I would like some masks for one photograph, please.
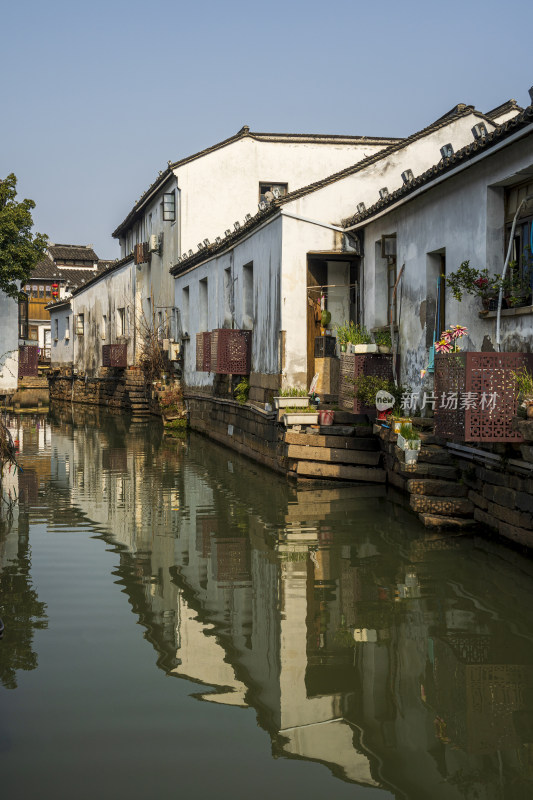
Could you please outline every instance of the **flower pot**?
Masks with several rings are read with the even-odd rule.
[[[402,424],[407,424],[412,429],[412,421],[408,418],[400,418],[398,419],[392,420],[392,429],[395,434],[399,434],[399,431]]]
[[[319,425],[324,426],[329,426],[333,424],[334,420],[335,412],[332,410],[327,410],[326,409],[318,411],[318,417]]]
[[[347,349],[347,347],[346,343],[342,343],[338,346],[340,347],[340,352],[345,353],[346,353]]]
[[[399,432],[398,434],[397,441],[397,445],[401,450],[405,450],[406,440]]]
[[[405,440],[405,450],[418,451],[421,449],[421,440],[412,439]]]
[[[380,345],[378,347],[380,355],[381,354],[390,354],[392,349],[390,346]]]
[[[405,449],[405,465],[415,465],[418,460],[419,450]]]
[[[377,346],[375,343],[363,344],[356,344],[350,343],[350,352],[355,354],[376,353],[377,351]]]
[[[283,424],[287,427],[293,425],[312,425],[318,423],[318,412],[314,413],[311,412],[307,413],[290,412],[283,415]]]
[[[279,396],[274,398],[274,406],[276,410],[282,408],[294,407],[299,408],[303,408],[308,407],[309,403],[309,397],[291,397]]]

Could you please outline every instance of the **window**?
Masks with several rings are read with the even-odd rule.
[[[45,293],[44,289],[45,289],[44,285],[39,285],[39,298],[42,299],[45,297]]]
[[[162,312],[158,310],[157,321],[157,337],[160,341],[161,340],[163,336],[163,329]]]
[[[50,285],[46,285],[45,290],[46,298],[48,301],[51,297],[51,287]]]
[[[199,331],[208,331],[208,282],[207,277],[199,281]]]
[[[69,340],[70,338],[70,316],[66,316],[65,327],[65,340]]]
[[[76,334],[79,335],[84,335],[84,315],[85,314],[81,313],[77,315],[76,320]]]
[[[507,305],[511,307],[518,307],[532,304],[533,276],[533,212],[530,203],[522,205],[516,223],[511,250],[508,272],[504,294]],[[528,196],[533,195],[533,183],[513,187],[507,190],[505,196],[505,217],[506,221],[505,238],[505,252],[507,252],[514,217],[522,201]]]
[[[19,301],[18,311],[19,313],[19,338],[24,339],[28,338],[28,298],[26,297]]]
[[[163,196],[163,221],[175,221],[176,217],[176,202],[175,189],[169,193],[165,193]]]
[[[58,320],[57,317],[54,321],[54,341],[57,342],[59,337],[58,332],[59,329],[58,324]]]
[[[104,341],[106,339],[107,329],[107,315],[104,314],[102,317],[102,324],[101,337]]]
[[[125,308],[123,307],[117,309],[117,336],[126,336],[126,329]]]
[[[229,325],[232,323],[233,295],[233,283],[231,266],[224,270],[224,315],[225,323]]]
[[[189,286],[182,288],[182,296],[181,319],[182,335],[184,336],[188,335],[189,329],[189,294],[190,296]]]
[[[39,336],[38,335],[38,326],[34,325],[30,325],[32,326],[29,326],[29,337],[28,335],[29,340],[34,341],[38,341]]]
[[[277,196],[285,196],[288,192],[288,183],[265,183],[259,183],[259,202],[265,201],[269,202]]]
[[[243,290],[242,294],[243,314],[243,324],[248,327],[253,327],[253,313],[254,309],[253,296],[253,262],[251,262],[243,267]]]

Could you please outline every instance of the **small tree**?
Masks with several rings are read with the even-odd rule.
[[[33,223],[31,211],[35,206],[35,202],[26,198],[20,202],[16,200],[16,188],[17,180],[15,174],[10,174],[4,179],[0,179],[0,289],[12,298],[18,299],[20,295],[19,282],[27,281],[35,265],[44,257],[47,244],[47,237],[39,233],[32,234],[31,230]]]

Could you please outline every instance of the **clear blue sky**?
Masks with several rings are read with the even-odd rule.
[[[57,242],[93,243],[100,257],[116,258],[119,249],[110,234],[165,165],[233,134],[245,124],[260,131],[404,136],[426,125],[461,101],[485,111],[514,96],[521,105],[529,104],[528,88],[533,82],[533,4],[530,0],[484,1],[435,0],[396,2],[285,0],[183,2],[163,0],[96,0],[86,3],[61,0],[4,2],[0,14],[2,65],[0,72],[1,110],[0,177],[14,171],[19,180],[19,195],[36,200],[35,227]]]

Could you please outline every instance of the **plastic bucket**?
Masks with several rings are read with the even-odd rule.
[[[321,426],[329,426],[333,424],[335,412],[332,410],[320,410],[318,414],[318,421]]]

